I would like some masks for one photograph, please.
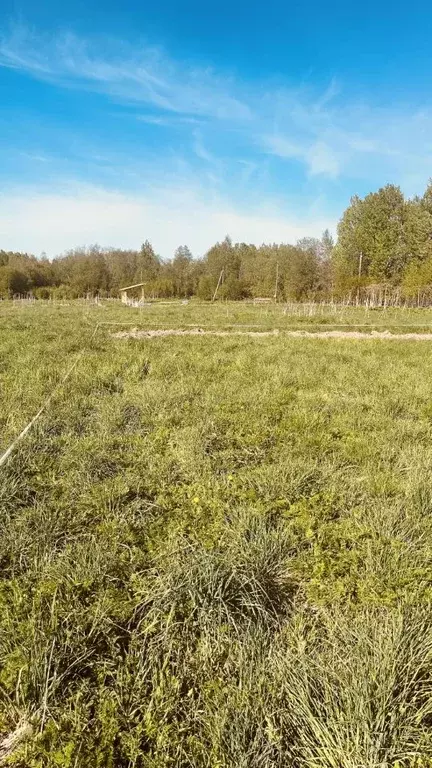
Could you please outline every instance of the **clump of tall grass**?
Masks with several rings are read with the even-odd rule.
[[[290,568],[290,559],[295,551],[294,543],[286,527],[281,524],[274,525],[262,516],[241,512],[232,517],[229,523],[222,529],[219,543],[212,548],[206,548],[203,544],[185,540],[176,541],[174,549],[163,552],[156,567],[152,569],[145,582],[147,594],[143,599],[141,610],[146,610],[149,604],[158,614],[171,614],[184,623],[208,622],[226,623],[236,626],[241,619],[269,622],[285,614],[291,605],[298,588]]]
[[[282,728],[291,734],[291,743],[285,744],[286,753],[295,765],[316,768],[376,768],[380,766],[406,766],[426,764],[419,760],[432,760],[432,635],[429,609],[364,609],[356,614],[331,611],[322,612],[312,632],[301,623],[276,650],[272,658],[273,675],[280,685],[278,700]]]

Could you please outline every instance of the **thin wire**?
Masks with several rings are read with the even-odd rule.
[[[45,400],[39,410],[31,420],[17,436],[6,450],[0,457],[0,467],[4,465],[20,441],[27,435],[30,430],[47,408],[57,393],[65,383],[79,363],[86,351],[86,347],[83,347],[66,373],[60,382],[59,381],[50,394]],[[89,342],[91,344],[99,327],[99,323],[95,327]]]

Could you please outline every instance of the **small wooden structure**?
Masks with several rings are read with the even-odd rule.
[[[144,287],[145,283],[140,283],[132,285],[126,287],[120,288],[120,297],[123,304],[129,305],[137,301],[133,299],[128,295],[128,292],[134,289],[141,288],[141,292],[140,301],[144,302],[145,298],[144,291]]]

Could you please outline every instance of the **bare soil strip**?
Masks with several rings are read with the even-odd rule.
[[[139,339],[169,336],[215,336],[219,337],[232,336],[238,336],[259,337],[284,335],[289,337],[310,338],[351,339],[395,340],[432,341],[432,333],[415,333],[411,332],[394,334],[386,330],[366,332],[354,331],[306,331],[298,330],[292,331],[275,329],[266,331],[206,330],[201,328],[187,329],[151,329],[141,330],[133,327],[133,329],[112,334],[114,338],[123,339],[132,338]]]

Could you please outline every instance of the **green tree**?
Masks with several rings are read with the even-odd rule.
[[[319,276],[320,290],[323,296],[328,298],[332,294],[334,285],[333,264],[334,239],[327,228],[323,233],[320,243],[318,257],[319,255]]]
[[[390,184],[367,196],[364,201],[363,212],[360,228],[360,237],[363,244],[363,252],[368,260],[368,275],[373,281],[380,282],[389,281],[399,278],[406,263],[407,255],[404,238],[404,215],[405,211],[404,198],[400,188]]]
[[[423,196],[420,201],[422,206],[426,211],[432,215],[432,179],[429,179],[429,181]]]
[[[406,265],[412,260],[424,260],[432,257],[432,213],[422,203],[421,199],[415,198],[405,203],[404,236],[404,248],[407,256]]]
[[[361,224],[363,216],[363,201],[357,196],[353,196],[338,225],[337,242],[332,254],[332,262],[336,292],[342,294],[351,289],[357,281],[361,257],[363,260],[363,272],[367,273],[368,267],[367,256],[362,253],[364,246],[361,236]]]
[[[30,288],[30,282],[28,276],[22,271],[12,266],[6,265],[1,267],[0,268],[0,295],[4,298],[10,298],[16,295],[23,295],[27,294]]]
[[[193,269],[193,259],[192,254],[187,246],[179,246],[176,250],[173,260],[171,264],[172,280],[174,287],[174,293],[178,296],[189,296],[194,292]]]
[[[405,299],[415,300],[420,303],[426,298],[429,302],[432,298],[432,257],[423,261],[411,261],[408,265],[403,276],[402,285],[402,293]]]
[[[155,281],[159,274],[161,269],[161,265],[159,257],[156,254],[150,242],[147,239],[142,245],[137,257],[136,272],[135,276],[136,282],[146,282],[150,284]]]
[[[200,277],[197,288],[197,296],[202,300],[211,300],[214,294],[217,284],[217,280],[211,275],[205,274]]]
[[[289,260],[285,267],[284,281],[285,285],[285,292],[288,297],[297,301],[304,300],[310,298],[315,298],[319,288],[319,261],[317,255],[316,248],[309,243],[301,241],[301,246],[292,250]]]
[[[137,271],[138,251],[134,250],[112,249],[106,249],[104,252],[104,257],[110,278],[110,289],[112,295],[118,295],[119,289],[126,286],[130,285],[135,282]]]
[[[231,240],[228,236],[220,243],[216,243],[207,253],[205,257],[205,269],[207,274],[211,274],[217,280],[222,270],[224,271],[224,280],[231,276],[238,279],[239,275],[241,262],[238,251],[233,245]]]
[[[223,282],[220,288],[219,294],[219,298],[222,298],[230,300],[240,300],[247,297],[250,293],[244,283],[233,275],[229,275]]]
[[[105,292],[109,290],[109,281],[110,277],[106,262],[103,254],[98,246],[95,245],[88,248],[80,248],[70,251],[64,256],[58,259],[55,268],[55,272],[58,284],[62,283],[68,285],[70,288],[71,295],[77,297],[82,296],[89,292],[95,294],[101,291]]]
[[[400,188],[389,184],[376,192],[368,194],[363,201],[357,196],[353,197],[338,226],[338,241],[333,253],[333,266],[337,285],[345,289],[354,287],[369,282],[375,283],[400,280],[404,268],[409,258],[409,254],[406,245],[404,226],[405,220],[405,202]]]

